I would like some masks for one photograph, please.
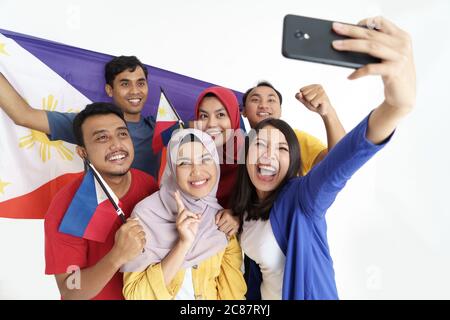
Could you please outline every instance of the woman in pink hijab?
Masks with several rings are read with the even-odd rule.
[[[128,299],[181,299],[185,300],[202,299],[244,299],[246,287],[241,270],[242,260],[242,251],[235,236],[228,239],[224,233],[218,230],[215,220],[216,213],[222,209],[216,197],[220,176],[219,157],[213,140],[207,133],[194,129],[185,129],[175,133],[169,143],[167,161],[160,190],[142,201],[135,208],[131,216],[138,218],[145,231],[148,242],[145,246],[145,251],[134,260],[123,267],[124,277],[124,296]]]

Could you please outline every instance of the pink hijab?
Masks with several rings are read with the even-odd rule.
[[[179,236],[176,226],[177,208],[173,193],[178,190],[186,209],[194,213],[198,213],[202,215],[197,234],[192,246],[185,258],[182,268],[189,268],[212,256],[226,247],[228,243],[226,236],[223,232],[219,231],[215,222],[215,214],[222,209],[217,200],[216,195],[220,178],[219,160],[215,144],[211,137],[206,133],[196,129],[183,129],[173,135],[168,145],[167,161],[161,184],[160,190],[137,204],[131,216],[138,218],[146,233],[147,241],[144,252],[132,261],[124,265],[120,271],[125,272],[139,272],[144,270],[150,265],[161,262],[172,249],[178,240]],[[196,199],[182,191],[178,186],[176,179],[176,163],[179,149],[182,141],[187,135],[193,135],[198,138],[211,155],[216,165],[217,177],[215,185],[208,195],[204,198]]]

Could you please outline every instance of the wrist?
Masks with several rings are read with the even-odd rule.
[[[125,257],[118,248],[114,246],[109,253],[105,256],[113,266],[117,269],[118,269],[124,264],[128,262]]]
[[[176,245],[176,246],[178,249],[179,250],[185,254],[188,252],[192,245],[192,241],[185,240],[181,239],[179,239]]]
[[[334,120],[336,116],[336,112],[335,109],[331,106],[329,106],[325,114],[320,114],[321,117],[324,122],[329,122]]]

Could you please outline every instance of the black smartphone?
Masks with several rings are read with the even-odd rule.
[[[371,56],[367,54],[351,52],[344,52],[335,50],[332,46],[332,41],[336,40],[347,39],[346,37],[339,35],[332,30],[332,25],[333,21],[323,20],[309,17],[294,15],[287,15],[284,17],[283,30],[282,55],[288,58],[352,68],[359,68],[367,64],[380,63],[380,59]]]

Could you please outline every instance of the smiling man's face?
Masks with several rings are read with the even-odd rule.
[[[84,148],[88,159],[103,177],[123,176],[129,171],[134,157],[134,150],[132,141],[125,123],[121,118],[114,114],[107,114],[91,116],[82,123],[82,129],[84,144]]]
[[[254,128],[258,123],[267,118],[277,118],[277,119],[281,117],[281,107],[280,100],[276,92],[271,88],[267,86],[260,86],[254,88],[247,96],[243,110],[243,116],[247,118],[249,122],[251,127]]]
[[[113,86],[106,84],[106,91],[109,96],[113,98],[115,104],[121,108],[127,121],[138,121],[142,110],[147,99],[148,93],[148,84],[143,69],[138,66],[134,71],[126,70],[116,75],[113,82]]]

